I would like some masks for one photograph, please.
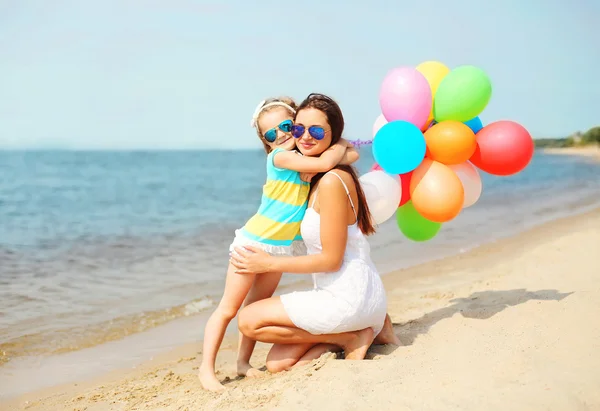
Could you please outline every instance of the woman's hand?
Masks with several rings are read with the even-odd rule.
[[[232,253],[230,260],[231,264],[237,269],[235,273],[242,274],[258,274],[271,272],[272,261],[273,257],[267,253],[260,249],[252,246],[246,246],[242,247],[236,247],[234,253]]]

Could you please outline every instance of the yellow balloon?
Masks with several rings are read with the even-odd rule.
[[[427,61],[417,65],[416,70],[418,71],[425,77],[429,84],[431,89],[432,95],[432,104],[434,99],[435,95],[440,84],[443,79],[451,70],[441,62],[433,61]],[[423,126],[422,131],[426,131],[429,126],[433,120],[433,103],[432,106],[432,110],[429,115],[429,117],[425,125]]]
[[[415,69],[420,72],[425,77],[429,84],[432,92],[432,98],[434,97],[440,84],[442,80],[451,70],[441,62],[433,61],[428,61],[420,64]]]
[[[421,129],[421,131],[425,132],[429,127],[434,119],[433,112],[433,110],[432,109],[427,120],[424,125]]]

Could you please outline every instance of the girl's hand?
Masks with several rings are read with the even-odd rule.
[[[236,247],[235,250],[230,259],[231,264],[237,269],[235,273],[242,274],[258,274],[271,272],[272,260],[272,256],[260,249],[252,246],[247,246],[243,247]]]
[[[310,183],[312,179],[316,174],[317,173],[313,173],[303,172],[304,173],[300,173],[300,176],[301,180],[306,182]]]

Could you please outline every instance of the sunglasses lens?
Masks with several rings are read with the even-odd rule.
[[[321,140],[324,138],[325,134],[325,132],[323,128],[318,126],[313,126],[309,128],[309,132],[312,137],[317,140]]]
[[[293,123],[291,120],[286,120],[279,124],[279,129],[284,132],[287,133],[291,132],[292,127]]]
[[[265,132],[264,136],[265,140],[271,143],[275,141],[277,137],[277,133],[275,129],[271,129],[266,132]]]
[[[298,138],[302,137],[303,133],[304,135],[305,130],[304,126],[300,125],[293,125],[291,130],[293,137]]]

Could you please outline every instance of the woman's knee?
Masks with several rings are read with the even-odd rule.
[[[292,368],[310,347],[306,345],[279,345],[277,344],[272,347],[267,356],[266,363],[267,370],[272,373],[276,373],[288,370]]]
[[[266,360],[266,366],[267,370],[271,373],[276,373],[289,370],[295,365],[298,360],[296,359],[282,359],[278,360]]]
[[[241,333],[252,339],[263,341],[260,338],[263,333],[263,328],[269,326],[281,326],[286,327],[293,326],[286,313],[278,297],[264,299],[248,305],[241,310],[238,317],[238,327]]]

